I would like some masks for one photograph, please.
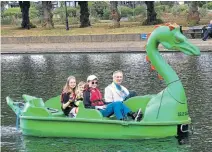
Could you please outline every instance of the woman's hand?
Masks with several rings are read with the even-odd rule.
[[[67,101],[70,103],[75,102],[72,100]]]

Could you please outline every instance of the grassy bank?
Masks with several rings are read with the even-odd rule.
[[[45,29],[41,27],[33,28],[29,30],[26,30],[19,28],[11,26],[2,26],[1,29],[1,36],[12,36],[16,37],[29,36],[59,36],[78,35],[92,35],[111,34],[118,34],[137,33],[145,33],[150,32],[153,30],[153,26],[141,26],[141,24],[136,22],[128,22],[124,23],[121,23],[121,27],[119,28],[115,28],[115,29],[111,27],[111,23],[98,23],[94,24],[90,27],[84,28],[79,28],[79,25],[71,25],[69,31],[66,31],[65,25],[56,25],[54,29],[48,30],[50,29]]]
[[[92,35],[111,34],[123,34],[142,33],[148,33],[153,31],[154,26],[142,26],[140,22],[121,22],[121,27],[119,28],[112,28],[111,25],[113,25],[109,22],[105,22],[101,23],[93,23],[91,27],[83,28],[79,28],[79,24],[71,25],[69,26],[71,30],[67,31],[65,25],[55,25],[55,28],[50,30],[49,29],[45,29],[40,26],[39,27],[30,29],[31,30],[21,29],[20,27],[8,25],[9,26],[1,26],[1,36],[5,37],[8,36],[15,37],[34,36],[62,36],[81,35]],[[184,30],[188,29],[186,28],[188,27],[183,27]]]

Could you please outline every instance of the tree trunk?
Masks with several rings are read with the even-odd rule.
[[[145,1],[145,3],[147,7],[147,18],[145,22],[143,23],[146,25],[153,25],[158,24],[157,17],[156,19],[157,13],[155,12],[154,5],[154,1]]]
[[[188,18],[187,16],[188,22],[190,25],[195,25],[199,24],[200,18],[200,13],[198,11],[198,3],[200,2],[196,1],[192,1],[190,4],[189,9]]]
[[[49,29],[54,28],[54,24],[52,18],[53,20],[52,6],[52,2],[50,1],[42,1],[43,16],[43,20],[42,27],[49,28]]]
[[[19,5],[21,9],[22,15],[22,22],[21,27],[26,29],[30,29],[30,25],[29,14],[30,2],[28,1],[19,1]]]
[[[86,1],[79,1],[78,3],[80,7],[80,23],[81,23],[80,27],[82,28],[91,26],[89,19],[89,14],[90,16],[88,8],[88,2]]]
[[[1,14],[3,14],[3,12],[6,8],[4,7],[10,2],[6,1],[1,1]]]
[[[118,2],[116,1],[110,1],[111,7],[111,15],[113,23],[113,27],[115,28],[119,28],[120,26],[120,20],[121,18],[117,8],[118,4]]]

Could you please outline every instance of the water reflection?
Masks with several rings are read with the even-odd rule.
[[[78,54],[57,54],[29,55],[25,54],[21,55],[1,55],[1,103],[2,111],[1,115],[2,121],[1,135],[2,141],[2,151],[34,151],[38,150],[41,151],[45,150],[58,151],[71,149],[71,151],[118,151],[122,152],[147,151],[210,151],[212,139],[211,133],[212,131],[212,93],[212,59],[212,52],[204,53],[199,57],[187,56],[181,53],[161,53],[164,58],[173,68],[179,76],[183,83],[188,99],[190,116],[191,116],[194,128],[194,134],[189,137],[189,143],[180,146],[175,138],[170,138],[154,140],[127,141],[123,140],[108,140],[74,139],[48,138],[23,137],[21,133],[15,130],[15,123],[16,119],[14,113],[10,110],[6,104],[5,98],[9,95],[19,101],[22,94],[28,94],[41,97],[45,100],[60,94],[63,85],[69,75],[76,75],[78,82],[86,79],[89,74],[95,74],[99,77],[100,85],[100,89],[104,92],[104,88],[112,81],[112,72],[119,69],[123,70],[125,74],[124,84],[130,89],[136,91],[139,95],[154,94],[160,92],[166,85],[158,79],[156,72],[151,72],[149,64],[145,62],[145,54],[138,53],[134,54],[128,53],[119,53],[101,54],[97,53],[91,54],[82,53]]]
[[[182,152],[186,152],[190,149],[188,145],[184,145],[180,146],[174,137],[161,139],[147,140],[106,140],[92,139],[62,138],[43,138],[27,136],[22,136],[20,132],[16,131],[15,128],[9,127],[3,127],[2,131],[4,132],[2,136],[4,137],[4,141],[2,143],[2,151],[8,151],[13,152],[18,151],[36,152],[40,152],[44,151],[49,152],[67,151],[78,152],[87,152],[91,151],[100,152],[138,152],[149,151],[166,152],[168,151],[173,152],[178,151]]]

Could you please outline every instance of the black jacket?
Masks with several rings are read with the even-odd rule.
[[[61,106],[62,110],[67,117],[68,115],[73,108],[76,107],[78,107],[73,103],[75,102],[71,102],[68,107],[67,106],[64,110]],[[62,99],[61,97],[62,102],[61,100],[62,104],[67,104],[65,103],[69,102],[70,98],[70,94],[72,93],[69,92],[67,93],[62,93]],[[73,100],[75,100],[74,98]]]
[[[83,103],[85,108],[95,109],[95,106],[91,106],[90,95],[90,90],[88,89],[84,91],[83,94]],[[111,104],[109,103],[107,103],[103,101],[105,105],[107,104]]]

